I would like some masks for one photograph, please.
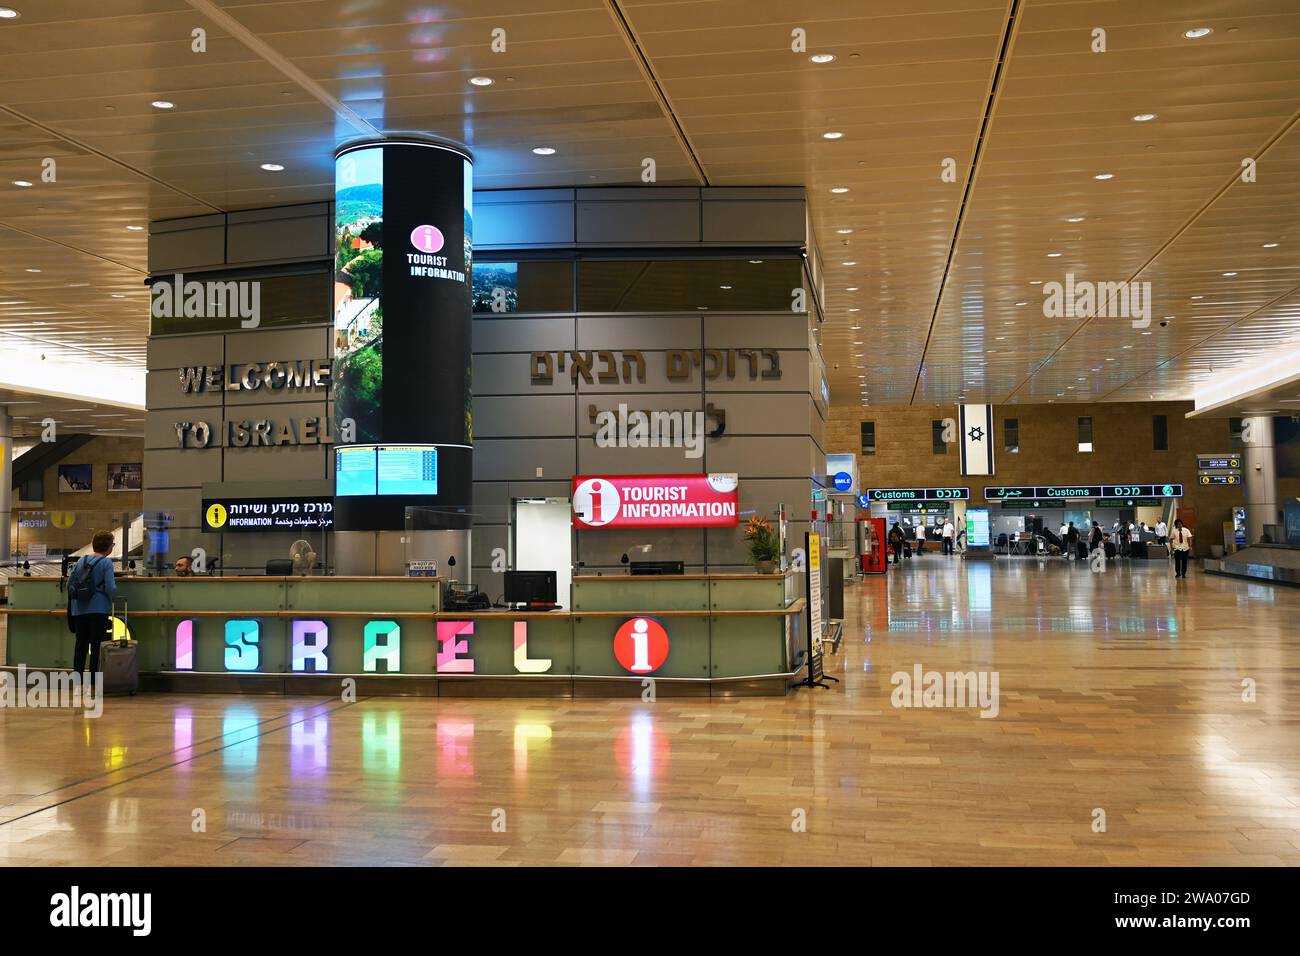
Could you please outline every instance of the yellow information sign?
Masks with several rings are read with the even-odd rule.
[[[223,527],[227,520],[227,509],[219,503],[213,503],[205,513],[205,518],[208,526],[215,529]]]

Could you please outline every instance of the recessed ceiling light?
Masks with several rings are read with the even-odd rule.
[[[475,86],[482,87],[486,87],[491,85],[495,82],[491,77],[483,76],[476,76],[469,79],[469,83]]]
[[[1155,119],[1158,114],[1150,113],[1141,113],[1133,116],[1132,119],[1136,122],[1147,122]]]
[[[533,147],[532,152],[537,155],[543,156],[547,156],[555,154],[556,150],[555,148],[546,146]]]
[[[1094,176],[1094,179],[1099,180],[1109,180],[1115,177],[1113,173],[1099,173]]]
[[[283,165],[274,163],[263,163],[260,167],[262,170],[274,172],[283,171],[285,167]]]
[[[29,273],[40,273],[42,270],[38,268],[28,268],[25,270]]]
[[[1020,301],[1015,303],[1017,307],[1018,306],[1024,306],[1028,304],[1026,301]]]
[[[846,290],[848,292],[854,292],[859,291],[859,287],[847,287]]]
[[[1062,253],[1058,252],[1052,252],[1047,254],[1047,257],[1054,258],[1061,257]]]
[[[844,266],[855,266],[858,262],[851,260],[843,261],[842,264]]]
[[[1079,216],[1074,217],[1070,217],[1066,220],[1072,223],[1077,223],[1085,221],[1085,217]]]
[[[836,59],[835,54],[823,53],[810,56],[809,59],[814,63],[821,64],[834,61]]]
[[[1200,300],[1204,298],[1204,296],[1202,295],[1195,295],[1191,296],[1192,301],[1193,300]]]
[[[1146,335],[1150,335],[1153,333],[1149,331],[1144,331],[1139,334],[1146,336]]]
[[[1225,277],[1234,277],[1239,273],[1229,271],[1231,272],[1227,272],[1221,273]]]
[[[731,290],[733,286],[729,285],[720,285],[719,288],[723,290]]]
[[[1212,28],[1206,27],[1198,27],[1186,30],[1182,34],[1184,38],[1193,39],[1202,38],[1209,35],[1213,32]]]
[[[1275,242],[1271,242],[1263,244],[1263,248],[1276,248],[1279,244]]]
[[[854,307],[853,308],[849,308],[847,311],[851,313],[861,312],[860,308]]]
[[[844,133],[840,131],[829,131],[822,134],[822,138],[829,140],[836,140],[843,137]]]
[[[0,7],[0,19],[15,19],[19,17],[20,13],[12,8],[4,7]]]
[[[34,184],[30,181],[22,180],[14,180],[12,184],[19,187],[26,188],[30,187]]]
[[[836,194],[841,194],[846,193],[850,191],[849,187],[844,187],[833,187],[830,191]]]
[[[845,235],[850,234],[854,231],[850,228],[842,228],[835,230],[837,234]]]
[[[119,294],[115,293],[110,295],[112,296],[111,297],[119,299],[127,297],[123,294]]]
[[[138,225],[127,225],[125,228],[130,231],[142,231],[145,227]]]
[[[1030,280],[1029,284],[1032,285],[1040,285],[1042,284],[1042,280]]]
[[[173,102],[164,100],[155,100],[150,104],[154,107],[159,109],[168,110],[173,109],[175,105]]]

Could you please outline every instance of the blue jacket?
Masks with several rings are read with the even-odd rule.
[[[115,594],[115,579],[112,559],[106,556],[90,555],[80,558],[69,576],[69,582],[79,579],[83,566],[89,564],[88,583],[94,588],[94,593],[88,601],[71,600],[73,616],[85,614],[112,614],[112,599]]]

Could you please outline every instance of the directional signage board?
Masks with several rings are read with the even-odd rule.
[[[1108,498],[1104,497],[1096,499],[1095,506],[1099,508],[1153,507],[1161,505],[1161,499],[1152,497],[1140,498]]]
[[[1243,479],[1240,473],[1232,473],[1216,474],[1202,473],[1198,475],[1198,482],[1204,486],[1239,486],[1243,484]]]
[[[986,499],[1000,499],[1004,501],[1014,499],[1082,499],[1099,497],[1102,493],[1102,485],[1075,485],[1073,486],[986,486],[984,490]]]
[[[1243,465],[1242,455],[1237,454],[1211,454],[1207,455],[1199,455],[1197,461],[1198,470],[1240,470]]]
[[[1102,486],[1102,497],[1181,497],[1183,493],[1183,485],[1172,484],[1108,485]]]
[[[953,500],[967,500],[970,496],[969,488],[950,488],[877,488],[867,490],[867,496],[871,502],[911,502]]]
[[[1156,484],[1094,485],[1089,484],[1050,486],[984,486],[984,497],[989,500],[1015,501],[1066,500],[1101,498],[1153,497],[1160,498],[1182,497],[1184,487],[1178,483]]]

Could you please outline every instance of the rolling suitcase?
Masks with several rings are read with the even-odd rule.
[[[1114,542],[1106,542],[1104,550],[1106,559],[1114,559],[1116,556],[1116,548]]]
[[[124,639],[117,641],[109,640],[101,644],[99,654],[100,669],[103,676],[103,692],[109,694],[136,694],[139,686],[138,655],[138,643],[132,640]],[[129,634],[127,605],[124,601],[121,618]]]

